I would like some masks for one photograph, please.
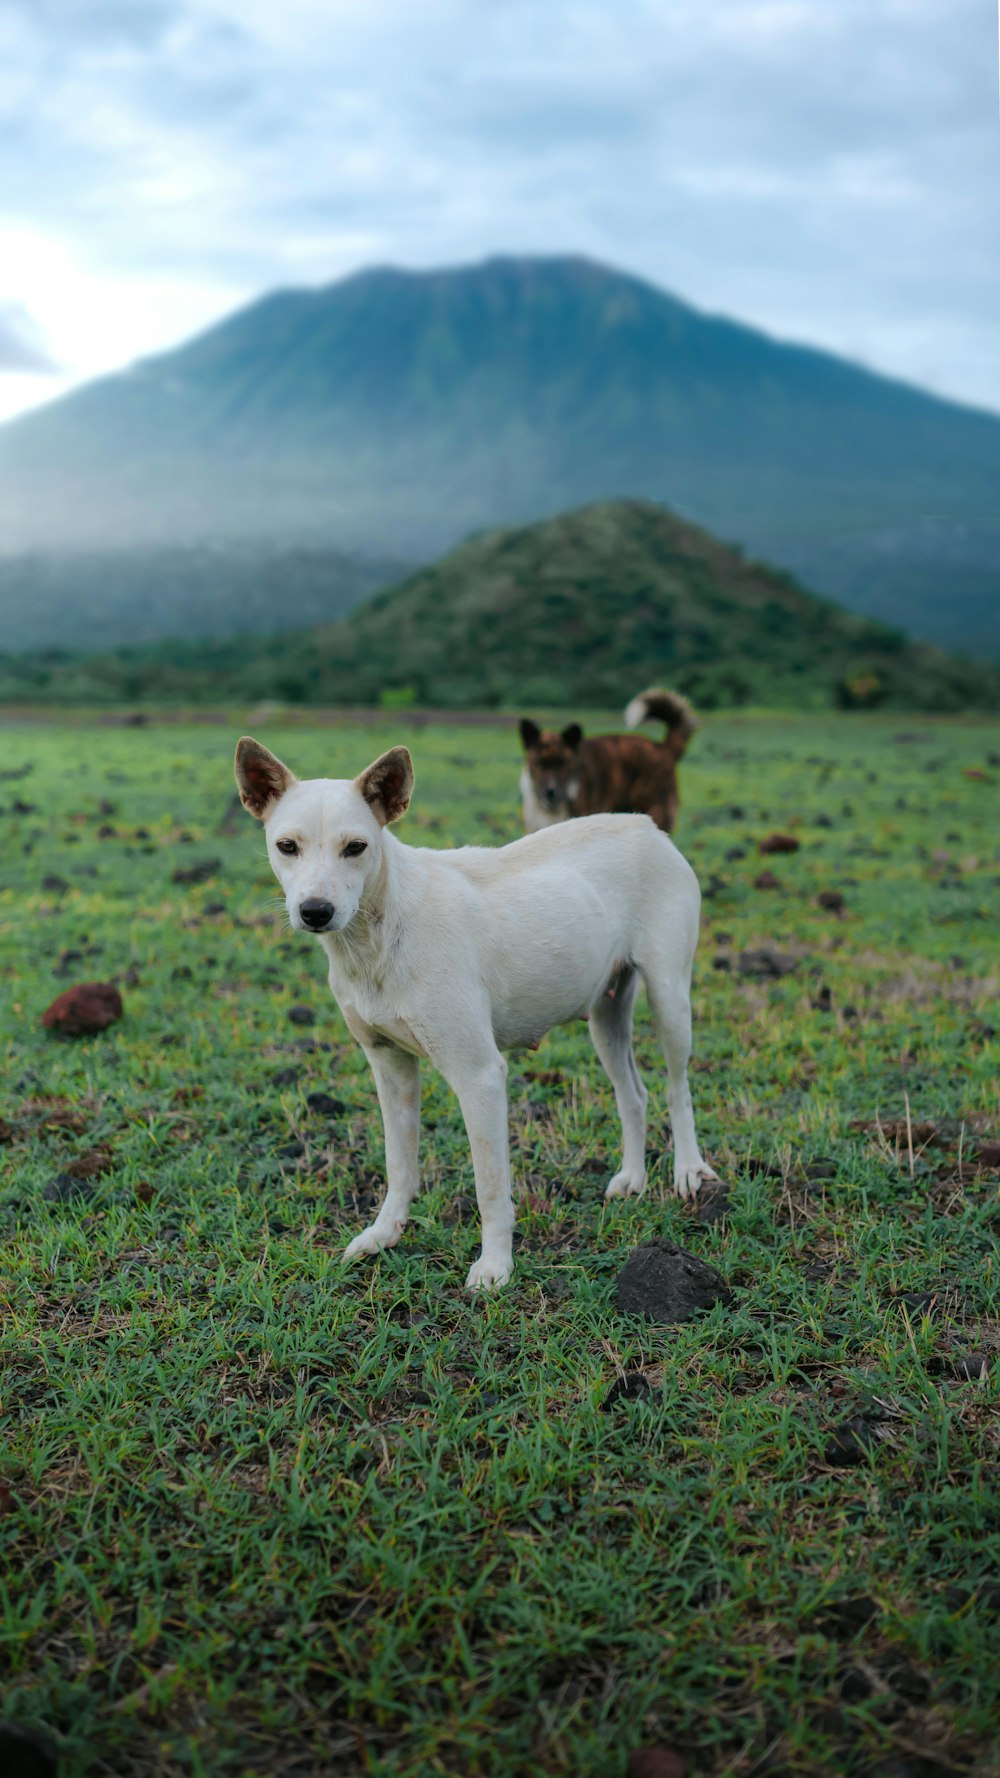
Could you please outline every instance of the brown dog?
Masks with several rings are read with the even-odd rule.
[[[611,734],[585,739],[580,724],[572,723],[560,733],[541,730],[531,719],[522,719],[519,728],[525,755],[521,784],[525,828],[529,832],[576,817],[602,813],[647,813],[664,832],[671,833],[680,808],[676,766],[697,726],[697,719],[685,699],[674,692],[652,689],[636,697],[625,710],[625,722],[631,729],[648,720],[661,720],[667,727],[661,743],[641,736]]]

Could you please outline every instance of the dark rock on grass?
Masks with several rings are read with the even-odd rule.
[[[730,1191],[723,1182],[708,1182],[702,1186],[695,1200],[695,1209],[698,1221],[708,1227],[722,1220],[729,1214],[731,1207]]]
[[[839,1171],[838,1165],[835,1159],[831,1157],[817,1157],[806,1165],[804,1172],[806,1180],[812,1183],[834,1180],[837,1176]]]
[[[207,881],[220,872],[222,868],[221,860],[214,858],[201,861],[189,867],[178,867],[172,872],[171,881],[175,883],[185,885],[200,884]]]
[[[1000,1141],[983,1141],[978,1144],[975,1151],[975,1159],[978,1166],[991,1170],[1000,1170]]]
[[[740,953],[736,961],[736,967],[739,974],[747,977],[765,979],[777,979],[791,974],[799,967],[796,959],[769,946],[765,946],[757,949],[749,949]]]
[[[77,1179],[90,1179],[107,1173],[112,1168],[113,1158],[110,1150],[106,1147],[96,1147],[77,1156],[66,1167],[62,1176],[70,1176]]]
[[[955,1612],[970,1609],[978,1615],[1000,1620],[1000,1581],[980,1580],[969,1584],[951,1586],[945,1590],[944,1598],[950,1610]]]
[[[68,1172],[60,1172],[42,1190],[41,1197],[48,1203],[86,1202],[93,1197],[95,1189],[91,1179],[81,1177]]]
[[[846,898],[839,890],[824,890],[819,893],[817,900],[819,907],[829,912],[840,914],[846,908]]]
[[[896,1754],[880,1760],[857,1771],[857,1778],[954,1778],[955,1767],[951,1764],[944,1765],[935,1759],[913,1754]]]
[[[641,1372],[627,1372],[611,1385],[601,1404],[602,1410],[607,1411],[621,1400],[640,1400],[649,1397],[653,1392],[648,1378]]]
[[[285,1087],[293,1085],[300,1079],[304,1071],[300,1067],[289,1066],[276,1070],[272,1076],[273,1084],[280,1087]]]
[[[832,1466],[841,1467],[851,1466],[870,1460],[879,1442],[875,1426],[869,1421],[861,1417],[856,1417],[833,1429],[824,1450],[825,1461]]]
[[[848,1665],[843,1669],[840,1680],[840,1696],[845,1703],[861,1703],[880,1689],[879,1681],[906,1705],[917,1706],[926,1704],[930,1695],[930,1683],[925,1674],[905,1660],[890,1655],[878,1658],[863,1666]]]
[[[288,1010],[288,1017],[291,1022],[299,1026],[310,1026],[314,1024],[316,1019],[316,1014],[313,1008],[304,1004],[294,1004]]]
[[[276,1148],[274,1152],[280,1160],[296,1161],[301,1159],[305,1152],[305,1144],[296,1138]]]
[[[60,954],[52,970],[53,975],[58,979],[64,979],[71,971],[74,965],[82,960],[83,952],[76,949],[69,949]]]
[[[307,1094],[306,1103],[310,1110],[320,1116],[336,1117],[341,1115],[347,1110],[344,1102],[322,1091],[314,1091]]]
[[[658,1746],[649,1746],[636,1749],[629,1755],[627,1767],[627,1778],[686,1778],[687,1766],[683,1758],[673,1750]]]
[[[815,1618],[815,1627],[818,1633],[833,1641],[849,1641],[859,1635],[879,1617],[880,1609],[876,1601],[866,1595],[861,1594],[849,1596],[830,1603]]]
[[[759,852],[764,855],[794,853],[800,849],[800,841],[794,836],[780,832],[774,832],[763,839],[759,844]]]
[[[732,1294],[724,1278],[703,1260],[665,1239],[659,1239],[638,1248],[630,1255],[616,1282],[615,1294],[618,1307],[626,1313],[639,1314],[659,1323],[670,1325],[686,1321],[714,1306],[718,1302],[729,1303]]]
[[[828,984],[823,984],[820,988],[817,995],[811,1002],[812,1010],[827,1013],[833,1009],[832,992]]]
[[[931,1315],[937,1306],[937,1293],[932,1291],[908,1291],[882,1298],[882,1307],[903,1307],[912,1315]]]
[[[54,1747],[48,1738],[13,1723],[0,1723],[0,1770],[5,1778],[55,1778],[57,1767]]]
[[[979,1381],[989,1374],[993,1355],[987,1351],[976,1351],[958,1356],[954,1361],[952,1375],[959,1381]]]
[[[758,1156],[748,1156],[744,1164],[744,1170],[752,1177],[756,1178],[761,1177],[782,1181],[783,1176],[782,1167],[775,1162]]]
[[[753,879],[753,888],[760,890],[772,890],[781,888],[781,881],[771,870],[765,870]]]
[[[123,1003],[118,989],[111,983],[92,982],[77,985],[58,996],[41,1016],[44,1027],[64,1036],[88,1035],[102,1031],[121,1018],[123,1013]]]
[[[70,885],[64,878],[56,874],[48,874],[42,880],[41,888],[45,893],[62,895],[69,891]]]

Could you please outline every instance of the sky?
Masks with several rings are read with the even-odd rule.
[[[1000,124],[996,0],[0,0],[0,418],[49,399],[71,385],[175,344],[271,287],[323,283],[373,263],[419,267],[466,263],[500,252],[580,252],[646,278],[702,308],[753,323],[780,337],[815,343],[941,393],[1000,411]]]

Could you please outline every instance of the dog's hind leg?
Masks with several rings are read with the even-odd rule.
[[[621,1169],[606,1187],[606,1197],[641,1195],[645,1188],[645,1152],[647,1092],[639,1074],[632,1049],[632,1012],[639,977],[634,970],[623,970],[617,978],[613,995],[605,994],[589,1014],[589,1026],[594,1047],[613,1087],[622,1128],[623,1148]]]
[[[674,1147],[674,1190],[683,1198],[695,1196],[702,1182],[718,1178],[700,1154],[688,1080],[688,1068],[691,1046],[690,963],[682,971],[677,960],[672,967],[660,969],[643,965],[650,1007],[667,1063],[669,1082],[669,1105]]]
[[[364,1048],[374,1075],[384,1124],[387,1184],[386,1195],[374,1222],[351,1241],[342,1256],[343,1262],[393,1246],[397,1243],[408,1218],[410,1204],[419,1189],[419,1168],[418,1164],[420,1099],[419,1066],[418,1059],[393,1045],[378,1043],[365,1043]]]

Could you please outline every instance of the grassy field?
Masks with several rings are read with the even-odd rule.
[[[916,720],[745,716],[708,722],[683,767],[680,839],[707,891],[696,981],[693,1089],[701,1139],[730,1190],[698,1213],[666,1197],[664,1080],[643,1008],[638,1053],[652,1091],[653,1185],[644,1201],[604,1205],[603,1184],[617,1165],[614,1103],[581,1024],[511,1062],[511,1120],[519,1228],[515,1281],[496,1298],[469,1300],[461,1285],[477,1239],[469,1157],[454,1099],[428,1070],[424,1080],[424,1189],[401,1247],[372,1264],[342,1271],[337,1256],[378,1198],[382,1134],[368,1072],[327,993],[318,946],[283,930],[258,828],[232,806],[231,751],[241,721],[145,728],[7,723],[0,762],[0,966],[3,1447],[0,1451],[0,1662],[6,1717],[53,1736],[64,1778],[102,1775],[624,1775],[630,1750],[659,1743],[697,1775],[868,1773],[894,1778],[995,1771],[1000,1678],[1000,1287],[997,1174],[978,1153],[999,1128],[996,1093],[999,727]],[[351,775],[392,740],[412,745],[418,788],[401,836],[422,845],[504,841],[518,833],[516,736],[502,727],[422,726],[387,716],[361,728],[262,723],[256,732],[303,774]],[[711,1261],[734,1286],[734,1302],[678,1329],[638,1323],[615,1309],[612,1284],[630,1248],[662,1232]],[[121,984],[125,1019],[100,1037],[58,1040],[40,1027],[41,1012],[60,989],[94,978]],[[796,853],[760,856],[759,840],[777,828],[802,841]]]

